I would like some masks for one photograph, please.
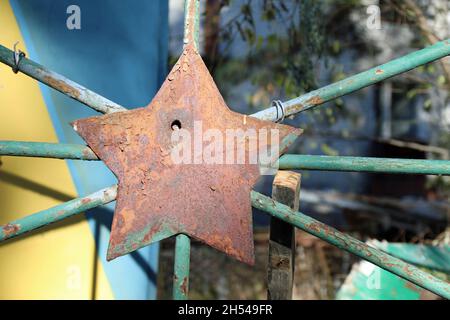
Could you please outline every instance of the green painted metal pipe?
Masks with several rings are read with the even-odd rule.
[[[173,291],[173,300],[184,300],[188,299],[189,283],[190,259],[190,238],[183,234],[176,235],[175,254],[174,268]]]
[[[310,92],[301,96],[282,103],[284,107],[284,113],[285,117],[302,112],[342,96],[408,71],[420,66],[444,57],[450,55],[450,38],[414,52],[386,63],[332,84]],[[281,118],[281,110],[277,111],[277,107],[270,107],[250,115],[254,117],[265,120],[276,121]]]
[[[363,243],[299,212],[295,212],[288,207],[252,190],[251,197],[253,206],[320,238],[338,247],[354,254],[408,280],[422,287],[446,298],[450,298],[450,285],[400,260],[378,250],[370,247]],[[0,242],[20,235],[95,207],[115,200],[117,193],[117,186],[112,186],[82,198],[75,199],[60,205],[14,221],[0,227]],[[186,299],[188,294],[190,259],[190,238],[181,234],[176,239],[173,293],[174,299]]]
[[[27,58],[23,57],[19,62],[17,70],[47,85],[52,88],[61,92],[99,112],[106,113],[110,113],[127,110],[125,108],[82,86],[62,76]],[[4,63],[12,68],[15,66],[14,52],[5,47],[0,44],[0,62]]]
[[[55,143],[33,142],[11,141],[0,141],[0,155],[15,156],[40,157],[49,158],[67,159],[90,160],[98,160],[98,158],[92,150],[88,146],[75,144],[63,144]]]
[[[450,299],[450,284],[435,277],[399,259],[387,254],[335,229],[312,218],[300,212],[295,212],[289,207],[280,203],[276,202],[272,199],[252,190],[251,196],[252,204],[254,207],[264,211],[313,235],[339,248],[347,251],[360,257],[423,288],[447,299]]]
[[[69,217],[101,205],[106,204],[115,200],[117,192],[117,186],[111,186],[113,187],[106,188],[84,197],[75,199],[48,209],[36,213],[0,226],[0,242],[23,234]]]
[[[336,156],[295,155],[292,154],[283,155],[279,160],[279,168],[287,170],[297,169],[300,170],[317,170],[338,171],[361,172],[407,174],[450,175],[450,161],[444,160],[399,159],[391,158],[358,157]]]
[[[200,0],[185,0],[184,28],[184,37],[183,41],[185,46],[190,43],[193,42],[198,51],[199,43],[199,34],[200,12]]]
[[[285,154],[279,160],[279,168],[283,170],[312,170],[335,171],[361,172],[382,173],[409,174],[450,175],[450,161],[446,160],[406,159],[363,157],[331,156]],[[72,144],[63,144],[32,142],[8,141],[0,141],[0,155],[38,157],[87,160],[100,160],[88,146]]]

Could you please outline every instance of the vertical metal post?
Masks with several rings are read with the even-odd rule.
[[[199,34],[200,10],[199,6],[200,2],[199,0],[185,0],[184,35],[184,46],[188,45],[192,42],[198,51],[199,45]]]
[[[184,300],[188,299],[189,283],[190,257],[190,238],[183,234],[181,234],[176,237],[174,270],[173,293],[173,300]],[[199,23],[200,17],[199,0],[185,0],[184,37],[184,47],[192,42],[198,51],[199,43]]]
[[[294,226],[272,216],[270,226],[269,254],[268,269],[268,287],[267,296],[269,300],[288,300],[292,299],[292,293],[294,273],[295,251],[295,230]],[[299,207],[299,199],[301,179],[301,175],[297,173],[289,171],[279,171],[275,177],[272,190],[272,197],[274,200],[284,204],[297,211]]]
[[[189,283],[190,259],[190,238],[183,234],[181,234],[176,237],[175,252],[174,272],[173,287],[173,300],[184,300],[188,299]]]

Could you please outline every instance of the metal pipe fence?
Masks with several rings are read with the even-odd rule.
[[[445,298],[450,299],[450,285],[419,269],[318,221],[308,216],[259,193],[252,191],[251,196],[252,205],[339,248],[354,254],[417,285]],[[370,85],[446,56],[450,54],[450,40],[445,40],[431,46],[312,92],[253,114],[256,118],[274,121],[280,120],[280,106],[283,117],[299,113]],[[442,175],[450,175],[450,161],[438,160],[398,159],[304,155],[287,154],[278,160],[279,169],[346,171],[381,173]],[[17,53],[0,45],[0,62],[37,80],[102,113],[110,113],[127,110],[125,108],[56,73],[24,57],[17,61],[15,58]],[[117,186],[113,186],[0,226],[0,241],[4,241],[18,236],[115,200],[117,195]],[[10,141],[0,141],[0,156],[19,156],[82,160],[100,160],[88,146],[71,144]],[[173,293],[174,299],[187,299],[189,287],[190,249],[190,238],[186,235],[180,234],[176,236]],[[198,49],[199,11],[199,0],[185,0],[185,28],[184,41],[185,45],[193,42]]]

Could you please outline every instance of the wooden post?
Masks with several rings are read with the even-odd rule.
[[[292,299],[293,278],[294,272],[295,242],[295,228],[291,225],[278,219],[272,217],[270,225],[269,255],[268,268],[268,300],[288,300]],[[299,199],[301,180],[301,175],[291,171],[279,171],[275,177],[272,190],[272,198],[277,201],[290,207],[297,212],[299,207]]]

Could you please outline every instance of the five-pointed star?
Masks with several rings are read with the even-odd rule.
[[[276,153],[277,158],[303,130],[253,118],[233,112],[227,107],[200,56],[193,47],[188,45],[153,100],[147,107],[74,121],[73,126],[97,155],[111,169],[118,179],[118,192],[107,257],[110,260],[156,241],[181,233],[188,235],[249,264],[254,264],[254,254],[250,192],[260,175],[259,165],[250,162],[247,156],[244,164],[203,163],[179,164],[172,157],[174,129],[180,128],[193,134],[195,123],[201,123],[203,133],[212,129],[226,137],[226,129],[261,130],[278,129],[281,148]],[[258,138],[258,148],[269,145],[273,142]],[[224,147],[224,160],[228,152],[237,152],[236,146],[228,148]],[[213,141],[202,141],[201,146],[206,149]],[[248,152],[250,143],[244,143]]]

